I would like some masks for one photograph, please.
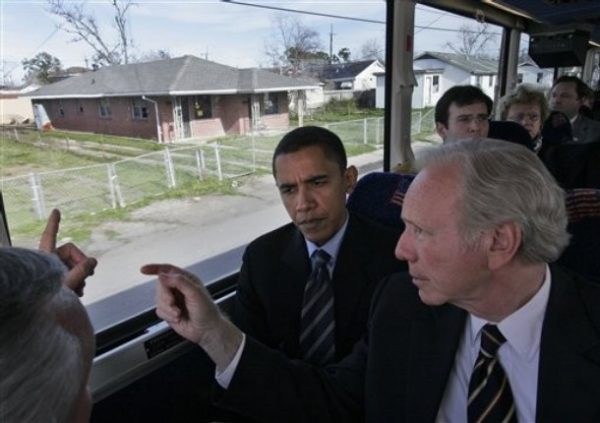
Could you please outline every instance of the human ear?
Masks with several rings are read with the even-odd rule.
[[[489,234],[491,237],[491,241],[487,247],[488,263],[490,269],[496,269],[501,267],[511,261],[516,255],[522,243],[522,229],[514,222],[508,222],[502,224],[497,227]]]
[[[358,176],[358,171],[356,167],[354,166],[350,166],[345,170],[344,175],[346,193],[348,194],[352,193],[356,185]]]

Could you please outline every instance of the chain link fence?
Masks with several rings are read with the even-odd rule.
[[[13,230],[45,219],[52,208],[59,208],[66,217],[84,213],[95,213],[103,210],[120,208],[150,198],[187,183],[213,178],[221,181],[250,174],[260,170],[270,172],[272,153],[277,143],[289,127],[278,131],[256,132],[248,136],[231,138],[198,145],[181,147],[170,146],[162,150],[106,163],[62,170],[33,172],[27,175],[1,179],[1,187]],[[370,118],[361,120],[333,123],[323,125],[339,135],[346,145],[368,145],[379,148],[383,142],[383,118]]]

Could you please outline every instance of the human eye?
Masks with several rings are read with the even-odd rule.
[[[291,194],[295,191],[294,186],[290,185],[281,185],[279,188],[279,190],[282,195],[287,195]]]
[[[471,118],[470,116],[464,115],[460,115],[462,116],[458,116],[456,120],[457,120],[458,123],[465,124],[470,122]]]
[[[323,176],[324,177],[319,177],[315,178],[310,181],[311,185],[315,186],[319,186],[323,185],[327,182],[327,178]]]

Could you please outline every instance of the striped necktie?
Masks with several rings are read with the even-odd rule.
[[[331,258],[329,254],[323,250],[319,249],[312,254],[312,271],[305,287],[304,297],[301,318],[300,348],[303,359],[311,363],[321,365],[331,362],[335,355],[335,336],[334,303],[333,293],[327,264]]]
[[[499,330],[495,325],[488,324],[483,327],[481,334],[481,345],[478,357],[474,367],[469,386],[468,411],[468,423],[517,422],[516,412],[510,385],[505,372],[498,360],[497,353],[498,349],[506,340]]]

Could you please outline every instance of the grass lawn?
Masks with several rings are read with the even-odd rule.
[[[212,193],[234,194],[236,190],[226,178],[240,176],[255,172],[270,173],[272,153],[282,134],[245,137],[237,136],[223,137],[212,141],[220,146],[219,153],[224,181],[218,181],[215,148],[211,145],[168,144],[177,187],[169,187],[171,182],[167,176],[163,151],[166,146],[151,141],[95,134],[54,131],[45,133],[29,129],[15,131],[3,128],[0,146],[0,177],[12,235],[14,239],[37,239],[45,222],[37,219],[35,185],[39,186],[44,199],[46,212],[55,207],[59,207],[65,217],[60,235],[84,244],[95,227],[105,221],[114,219],[127,220],[130,212],[151,202],[166,198],[181,198]],[[375,149],[375,137],[383,134],[382,128],[376,129],[382,123],[376,119],[370,119],[367,128],[368,145],[364,143],[365,128],[361,120],[327,125],[343,139],[349,156],[361,154]],[[118,196],[119,191],[125,203],[125,208],[113,208],[113,203],[119,204]],[[198,161],[204,162],[205,168],[198,171]],[[113,181],[113,188],[118,185],[118,192],[112,190],[108,180]],[[111,178],[109,164],[113,166],[114,174]]]

